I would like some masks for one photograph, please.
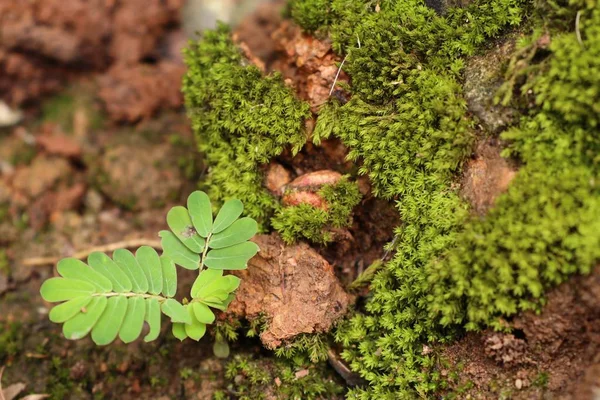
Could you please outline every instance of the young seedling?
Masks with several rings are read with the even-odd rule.
[[[182,341],[188,337],[197,341],[205,334],[207,324],[214,323],[215,317],[212,308],[225,311],[235,296],[234,292],[240,284],[240,279],[232,275],[223,275],[224,270],[237,270],[247,268],[247,262],[260,250],[256,244],[249,241],[258,231],[257,222],[248,217],[240,218],[244,208],[240,200],[228,200],[222,207],[214,220],[210,199],[204,192],[195,191],[188,198],[187,207],[175,206],[167,213],[167,223],[170,230],[160,231],[162,256],[149,246],[141,246],[134,254],[123,248],[113,252],[112,258],[101,252],[90,253],[86,263],[74,258],[65,258],[58,262],[57,269],[60,276],[46,280],[40,290],[42,297],[49,302],[63,302],[50,310],[49,317],[52,322],[63,323],[63,334],[68,339],[80,339],[91,333],[92,340],[99,345],[109,344],[118,337],[125,343],[132,342],[140,336],[145,321],[150,328],[143,340],[147,342],[157,339],[161,329],[161,313],[171,319],[173,335]],[[178,301],[174,298],[177,291],[177,270],[175,265],[199,272],[190,292],[191,300]]]

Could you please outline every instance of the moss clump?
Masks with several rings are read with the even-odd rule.
[[[589,167],[580,164],[532,164],[522,169],[506,194],[500,198],[485,220],[471,221],[456,241],[456,246],[441,260],[428,264],[428,284],[432,289],[427,297],[429,309],[433,318],[438,319],[442,325],[461,325],[470,331],[488,325],[501,329],[507,326],[492,317],[513,315],[519,311],[536,309],[546,289],[562,282],[574,273],[589,273],[596,260],[600,259],[600,192],[600,182]]]
[[[10,365],[13,357],[14,357],[21,352],[23,346],[24,336],[24,331],[20,323],[12,323],[0,321],[0,363]]]
[[[351,216],[353,208],[359,203],[361,196],[357,184],[344,178],[335,184],[328,184],[319,189],[318,194],[324,201],[327,206],[326,209],[318,208],[308,204],[303,204],[281,208],[271,220],[273,228],[279,232],[283,240],[287,243],[293,243],[296,239],[304,238],[314,243],[325,244],[333,240],[330,229],[334,228],[338,229],[350,226],[352,222]]]
[[[258,167],[282,152],[288,146],[295,153],[302,147],[306,140],[303,121],[310,113],[308,104],[297,100],[291,90],[285,86],[279,73],[263,77],[258,67],[248,65],[231,39],[229,29],[221,24],[216,31],[207,31],[202,41],[191,44],[185,52],[185,59],[188,69],[183,81],[183,90],[188,111],[200,150],[206,154],[206,160],[210,167],[207,183],[211,198],[222,200],[235,197],[243,201],[246,207],[246,214],[264,224],[278,205],[277,200],[262,188],[262,177]]]
[[[301,26],[305,29],[311,31],[316,31],[327,26],[329,21],[330,6],[331,0],[291,0],[289,3],[289,11],[293,19]]]
[[[236,355],[232,361],[227,365],[225,377],[233,382],[228,385],[229,391],[234,393],[236,398],[241,400],[278,399],[295,399],[299,400],[322,399],[338,399],[343,391],[343,386],[337,382],[331,372],[326,369],[326,364],[322,363],[313,365],[305,360],[291,360],[260,358],[256,359],[246,355]],[[216,400],[228,398],[224,392],[219,392],[215,396]]]
[[[558,113],[569,123],[583,124],[595,128],[600,122],[600,10],[596,1],[575,1],[566,8],[581,11],[579,29],[580,41],[574,32],[558,34],[552,37],[549,48],[551,55],[542,66],[542,70],[524,87],[534,89],[536,101],[543,111],[549,114]]]
[[[555,74],[542,67],[531,82],[541,109],[564,114],[559,120],[539,111],[505,135],[514,142],[510,152],[527,163],[510,189],[484,220],[472,219],[452,184],[453,176],[470,150],[472,121],[466,118],[459,77],[463,62],[460,57],[472,54],[485,37],[497,34],[504,26],[518,24],[525,10],[521,1],[474,2],[465,9],[451,9],[445,17],[437,16],[418,1],[350,2],[333,0],[330,33],[337,50],[348,55],[345,67],[352,79],[352,99],[343,105],[333,102],[321,110],[314,135],[322,139],[334,134],[350,148],[350,158],[362,161],[361,173],[369,174],[376,195],[396,199],[403,223],[396,231],[396,255],[374,278],[365,310],[340,325],[335,338],[345,346],[343,355],[370,386],[350,391],[349,398],[411,399],[419,395],[426,398],[444,385],[433,356],[422,353],[424,343],[452,341],[458,332],[490,325],[500,327],[497,317],[537,307],[545,289],[566,279],[569,274],[588,271],[598,257],[599,227],[593,216],[600,213],[595,169],[598,141],[587,127],[593,124],[596,93],[593,89],[576,99],[560,95],[563,91],[580,90],[595,82],[585,68],[566,78],[571,53],[585,58],[587,67],[593,64],[594,48],[587,56],[573,48],[574,33],[561,45],[547,62]],[[575,114],[566,117],[571,108]]]

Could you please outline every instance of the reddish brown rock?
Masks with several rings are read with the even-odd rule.
[[[327,209],[327,201],[319,195],[318,190],[324,185],[337,183],[343,177],[340,173],[330,170],[322,170],[305,174],[300,176],[295,179],[285,187],[285,193],[282,199],[283,204],[287,206],[293,206],[303,204],[309,204],[318,208]]]
[[[267,319],[267,328],[261,335],[261,340],[266,347],[274,348],[302,333],[310,333],[327,332],[335,321],[345,314],[352,299],[344,290],[334,274],[332,266],[312,248],[304,243],[292,246],[286,246],[277,234],[256,236],[253,240],[260,246],[260,252],[248,264],[248,269],[234,272],[242,281],[235,300],[231,304],[228,312],[240,317],[251,319],[264,315]]]
[[[155,65],[145,65],[141,64],[130,67],[121,65],[113,68],[105,75],[100,78],[100,89],[99,94],[111,118],[116,121],[135,122],[141,119],[147,119],[160,109],[177,108],[182,105],[183,99],[180,91],[181,81],[186,68],[174,62],[162,62]]]
[[[288,184],[291,179],[291,175],[289,171],[284,167],[280,164],[276,162],[271,162],[267,168],[265,180],[265,185],[270,192],[276,195],[281,195],[283,191],[284,186]]]
[[[483,141],[478,146],[475,153],[475,157],[469,161],[463,174],[463,178],[461,190],[463,196],[468,200],[475,211],[480,214],[484,214],[494,203],[497,197],[501,194],[506,191],[510,183],[516,174],[516,169],[510,166],[506,160],[500,156],[501,148],[498,144],[491,141]]]

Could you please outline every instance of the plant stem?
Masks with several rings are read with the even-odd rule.
[[[131,297],[154,298],[160,301],[164,301],[168,298],[158,295],[154,295],[146,293],[122,292],[110,292],[106,293],[95,293],[90,296],[97,297],[103,296],[106,297],[111,297],[118,296]]]
[[[200,262],[199,273],[202,272],[202,271],[204,267],[204,262],[209,246],[210,240],[212,236],[212,232],[211,232],[206,239],[205,245],[202,253]]]

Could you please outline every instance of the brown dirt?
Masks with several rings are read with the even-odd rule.
[[[597,374],[600,363],[600,265],[590,275],[576,277],[549,292],[547,304],[539,315],[529,312],[518,316],[511,324],[515,330],[511,335],[488,331],[478,334],[470,334],[456,343],[441,350],[440,358],[448,360],[453,366],[463,365],[457,369],[459,380],[453,383],[454,390],[471,382],[473,386],[462,395],[470,394],[474,399],[496,399],[500,397],[519,399],[545,399],[596,400],[600,382]]]
[[[250,261],[247,270],[238,271],[234,273],[243,280],[236,294],[236,298],[230,305],[228,313],[250,319],[267,317],[267,328],[260,336],[263,344],[268,348],[274,348],[302,333],[310,333],[327,332],[335,321],[344,315],[352,299],[343,289],[336,277],[330,264],[314,250],[304,243],[291,246],[286,246],[277,234],[255,236],[254,240],[260,247],[260,253]]]
[[[244,52],[246,57],[264,71],[268,72],[276,71],[282,74],[287,84],[293,87],[300,98],[309,102],[313,111],[327,102],[331,88],[338,73],[338,64],[343,60],[333,52],[329,40],[320,40],[304,32],[296,25],[275,15],[277,7],[264,5],[254,14],[243,21],[237,29],[234,37]],[[349,80],[347,75],[342,70],[338,77],[336,85]]]

